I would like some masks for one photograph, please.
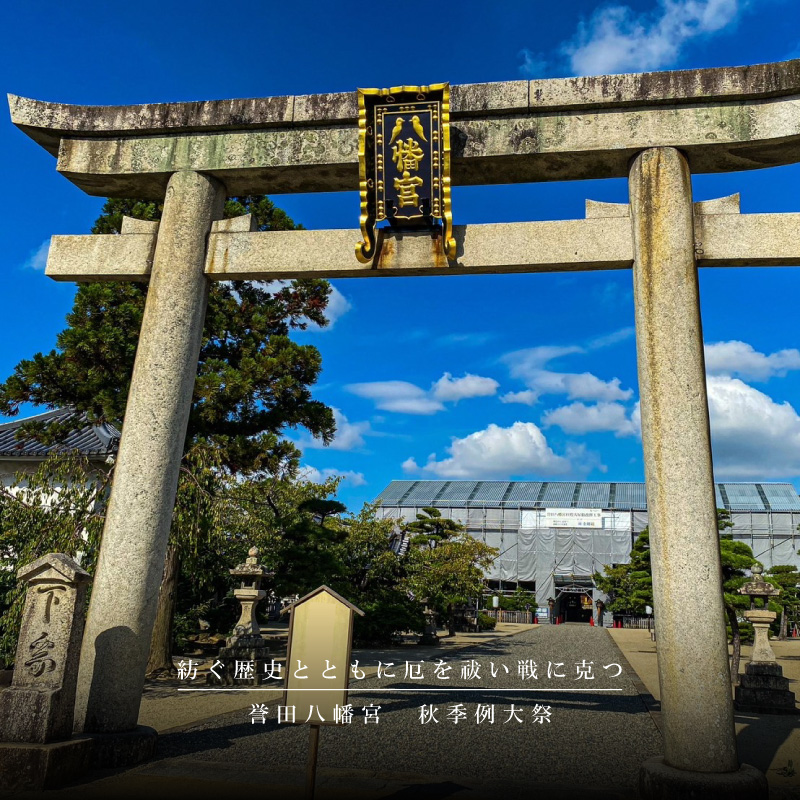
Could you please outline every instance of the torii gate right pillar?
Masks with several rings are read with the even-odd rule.
[[[640,776],[640,793],[647,798],[694,797],[700,785],[706,798],[767,797],[766,778],[754,768],[738,763],[722,593],[722,577],[716,516],[697,269],[694,250],[693,210],[690,173],[685,157],[675,148],[657,147],[638,154],[629,171],[634,250],[633,274],[643,445],[647,493],[665,756],[644,763]]]

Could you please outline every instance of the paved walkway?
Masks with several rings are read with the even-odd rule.
[[[769,781],[772,800],[783,798],[800,798],[800,716],[764,715],[737,713],[735,717],[740,762],[752,764],[765,773]],[[656,643],[651,641],[649,632],[644,630],[610,629],[610,633],[641,681],[641,690],[653,710],[656,723],[660,722],[659,702],[660,698],[657,668]],[[800,702],[800,639],[789,639],[783,642],[772,640],[771,645],[796,697]],[[751,645],[743,645],[740,669],[742,675],[752,649]]]
[[[661,752],[661,738],[630,674],[605,665],[625,663],[608,632],[582,625],[542,626],[483,643],[468,643],[451,653],[423,649],[425,681],[405,680],[401,668],[394,679],[366,678],[351,689],[350,699],[357,713],[350,725],[321,729],[317,797],[395,797],[529,798],[533,786],[540,797],[633,798],[640,762]],[[267,691],[256,697],[271,708],[266,724],[251,724],[248,712],[255,693],[247,693],[247,706],[175,733],[161,734],[157,760],[128,772],[48,795],[57,798],[129,797],[212,798],[224,793],[245,797],[260,787],[279,797],[302,796],[309,727],[276,724],[276,703]],[[460,675],[462,664],[474,659],[481,675],[480,687]],[[437,657],[452,667],[449,682],[435,679],[432,666]],[[535,660],[538,677],[523,679],[518,675],[519,661]],[[380,706],[378,724],[365,724],[362,706],[372,703]],[[476,721],[477,704],[494,707],[494,724]],[[437,708],[438,723],[420,724],[421,705]],[[536,705],[549,707],[550,721],[534,722]],[[577,664],[591,662],[593,678],[578,678]],[[453,707],[467,715],[453,723]],[[548,664],[565,678],[547,676]]]
[[[353,682],[349,698],[357,713],[350,726],[326,727],[321,730],[317,797],[322,800],[381,798],[527,798],[533,793],[545,800],[634,798],[639,763],[661,751],[655,646],[647,631],[603,630],[582,625],[534,626],[502,625],[497,634],[460,635],[439,648],[407,648],[354,652],[361,663],[374,665],[363,681]],[[276,798],[303,798],[309,727],[278,725],[275,718],[279,692],[177,694],[173,683],[150,684],[142,708],[142,722],[156,726],[161,732],[156,760],[121,773],[96,773],[78,787],[45,794],[54,800],[92,800],[96,798],[195,798],[248,797],[263,791]],[[767,772],[773,800],[800,799],[800,717],[736,715],[740,759]],[[378,660],[396,662],[424,660],[424,682],[396,678],[378,680],[374,673]],[[800,696],[800,642],[773,643],[793,690]],[[459,675],[462,664],[474,658],[481,674],[480,689]],[[252,724],[248,712],[256,699],[270,708],[266,724]],[[522,680],[517,673],[519,661],[535,660],[538,678]],[[475,721],[477,704],[494,705],[495,724]],[[452,666],[450,682],[435,679],[432,667],[437,658]],[[438,723],[420,724],[421,705],[438,707]],[[363,705],[380,705],[378,724],[364,724]],[[576,679],[578,663],[592,661],[594,680]],[[535,705],[550,707],[550,722],[533,722]],[[562,664],[566,678],[547,677],[548,664]],[[467,716],[455,723],[448,716],[458,704]],[[615,679],[616,667],[603,671],[602,666],[620,662],[624,672]],[[509,715],[512,704],[522,723]],[[444,692],[442,687],[467,691]]]

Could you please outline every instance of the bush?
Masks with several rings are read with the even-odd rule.
[[[479,612],[478,619],[478,623],[480,630],[494,630],[496,626],[497,622],[495,618],[488,615],[482,612]]]
[[[536,610],[536,598],[535,593],[527,591],[519,587],[515,591],[512,595],[500,595],[500,608],[503,610],[515,611]]]

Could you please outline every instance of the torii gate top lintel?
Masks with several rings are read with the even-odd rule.
[[[800,59],[752,66],[457,85],[451,88],[453,184],[490,184],[628,176],[629,159],[642,149],[659,146],[680,147],[694,172],[724,172],[800,162]],[[162,197],[170,174],[183,169],[198,170],[222,180],[230,194],[357,190],[357,93],[346,93],[122,106],[86,106],[51,103],[8,95],[13,123],[58,158],[58,170],[90,195]]]

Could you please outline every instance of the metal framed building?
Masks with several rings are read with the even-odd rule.
[[[468,533],[501,551],[486,575],[491,587],[502,590],[520,587],[535,590],[540,607],[551,597],[557,601],[556,613],[579,595],[585,605],[604,598],[591,577],[606,565],[628,563],[633,542],[648,523],[645,483],[619,483],[524,481],[403,481],[392,481],[376,499],[379,517],[411,522],[423,507],[435,507],[446,517],[464,523]],[[777,564],[800,564],[800,498],[791,483],[716,483],[716,507],[729,510],[734,527],[725,532],[750,546],[756,558],[767,568]]]

